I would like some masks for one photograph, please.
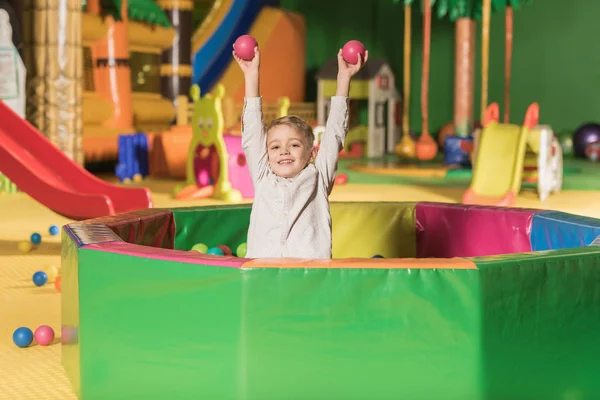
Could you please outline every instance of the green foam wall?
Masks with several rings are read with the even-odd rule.
[[[382,398],[394,394],[415,398],[426,392],[435,398],[480,398],[481,348],[480,344],[479,275],[477,270],[251,269],[220,268],[148,259],[135,259],[129,256],[83,249],[79,253],[81,377],[82,399],[133,398],[155,399],[178,398],[238,399],[256,400],[289,398],[290,393],[303,393],[302,398],[317,399],[328,393],[333,398]],[[431,376],[436,376],[436,385],[431,384]]]
[[[60,336],[62,344],[61,348],[62,356],[62,364],[66,372],[75,393],[79,396],[81,392],[81,385],[80,372],[81,368],[80,359],[80,347],[77,338],[77,328],[80,324],[80,309],[79,272],[79,250],[78,245],[66,232],[64,227],[61,231],[61,321],[62,328]],[[70,335],[74,340],[67,340],[67,335]]]
[[[484,399],[600,399],[600,343],[597,336],[600,331],[600,292],[597,287],[600,280],[600,248],[587,247],[574,249],[532,253],[526,258],[515,256],[483,257],[474,259],[481,273],[482,337]]]
[[[230,247],[234,253],[238,245],[247,241],[247,231],[249,224],[251,205],[242,204],[225,207],[221,206],[178,208],[172,210],[174,215],[176,231],[175,235],[175,249],[184,250],[190,250],[195,244],[202,243],[210,247],[221,245],[226,245]]]
[[[152,259],[136,258],[131,256],[86,249],[79,249],[79,303],[80,315],[79,338],[81,353],[81,393],[84,400],[117,398],[169,399],[196,398],[194,393],[202,393],[203,398],[214,399],[236,398],[239,341],[243,317],[240,313],[242,277],[237,269],[213,267]]]

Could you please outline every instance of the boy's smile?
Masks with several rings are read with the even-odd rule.
[[[308,164],[313,161],[316,151],[313,146],[309,144],[305,136],[288,125],[278,125],[269,130],[267,137],[267,145],[269,164],[273,172],[278,176],[286,178],[292,178],[302,171]]]

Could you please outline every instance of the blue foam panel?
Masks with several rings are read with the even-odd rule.
[[[530,238],[533,251],[562,249],[563,248],[571,248],[587,246],[600,236],[600,222],[596,219],[555,211],[543,211],[533,216]]]

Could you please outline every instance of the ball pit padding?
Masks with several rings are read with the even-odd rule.
[[[554,211],[544,211],[535,215],[533,219],[531,237],[532,249],[535,251],[586,246],[591,244],[600,234],[600,221],[596,219]]]
[[[396,259],[386,258],[377,258],[366,264],[364,258],[323,259],[299,259],[289,258],[283,259],[267,258],[265,259],[250,259],[243,263],[243,268],[334,268],[359,268],[363,269],[400,268],[408,269],[412,268],[427,269],[477,269],[475,264],[469,260],[461,258],[437,259],[428,259],[426,263],[422,260],[413,258]]]
[[[223,267],[233,267],[240,268],[247,259],[230,256],[219,256],[195,252],[176,250],[165,252],[158,248],[139,245],[132,245],[121,242],[106,242],[108,243],[91,244],[85,248],[89,250],[96,250],[120,254],[135,257],[152,258],[175,262],[179,262],[206,265],[215,265]]]
[[[415,203],[361,203],[361,207],[345,203],[331,203],[333,248],[333,258],[362,257],[369,258],[376,254],[389,258],[416,257],[416,250],[414,213]],[[176,230],[175,248],[188,250],[198,243],[214,246],[226,243],[231,244],[233,251],[241,243],[245,243],[251,208],[247,205],[236,205],[232,206],[216,206],[204,207],[201,212],[193,207],[173,210]]]
[[[116,218],[109,216],[98,219],[98,222],[103,223],[117,234],[125,242],[149,246],[172,249],[175,235],[173,219],[173,213],[169,210],[146,209],[130,213],[128,218]]]
[[[361,259],[327,261],[303,260],[239,260],[239,268],[222,267],[216,260],[227,258],[189,252],[192,262],[177,257],[181,252],[124,242],[113,230],[96,220],[66,225],[63,235],[63,330],[76,332],[78,337],[63,345],[63,364],[80,399],[128,398],[161,399],[170,398],[277,399],[354,398],[437,398],[452,399],[567,398],[574,393],[583,398],[600,398],[600,344],[596,333],[600,328],[600,299],[597,288],[600,277],[600,247],[593,246],[537,252],[450,259]],[[212,236],[202,230],[212,228],[219,242],[232,243],[247,226],[248,205],[174,210],[175,246],[193,244]],[[365,212],[363,203],[333,203],[334,227]],[[392,215],[407,215],[412,208],[417,214],[416,231],[420,204],[383,203]],[[371,229],[356,234],[367,240],[360,250],[369,250]],[[465,218],[471,218],[471,207],[455,205]],[[424,230],[444,240],[437,227],[433,223]],[[147,234],[153,230],[160,232],[159,225],[146,221]],[[230,236],[218,223],[231,224],[233,232]],[[511,210],[486,207],[487,212],[504,213]],[[184,220],[187,230],[176,225]],[[409,219],[397,218],[399,225]],[[456,217],[453,223],[465,223]]]
[[[196,244],[203,243],[210,247],[227,243],[234,252],[238,245],[246,241],[247,228],[249,224],[250,213],[251,209],[249,205],[243,204],[241,205],[231,205],[222,207],[216,206],[210,206],[203,208],[202,212],[198,213],[198,208],[196,207],[173,209],[173,213],[176,233],[175,238],[174,249],[189,250]]]
[[[421,258],[436,257],[443,258],[464,257],[525,252],[532,251],[529,237],[532,217],[537,210],[509,208],[498,208],[482,206],[459,205],[438,203],[421,203],[416,206],[416,223],[417,257]]]

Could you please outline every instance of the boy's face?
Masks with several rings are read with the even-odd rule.
[[[278,125],[269,130],[267,137],[267,145],[269,164],[273,172],[278,176],[286,178],[292,178],[302,171],[308,163],[313,161],[317,150],[310,144],[302,133],[287,125]]]

